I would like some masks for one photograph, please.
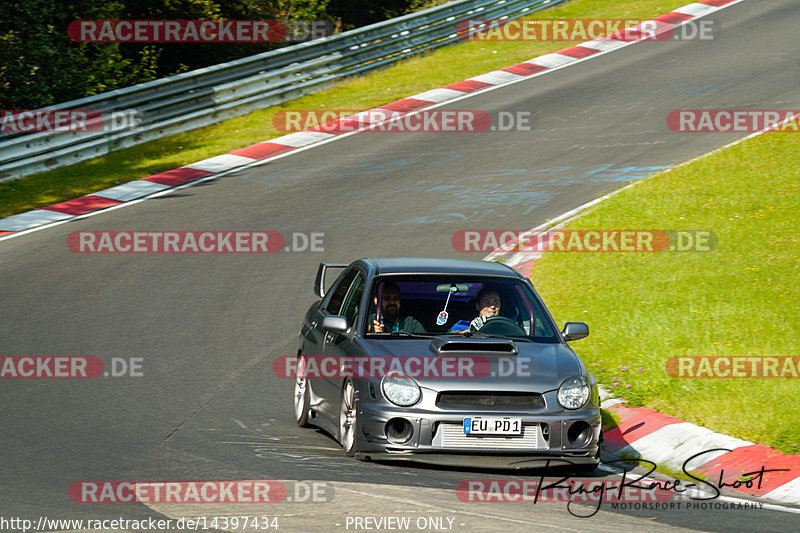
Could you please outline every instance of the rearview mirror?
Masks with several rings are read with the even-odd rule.
[[[587,324],[582,322],[566,322],[562,334],[566,342],[583,339],[589,335],[589,328]]]
[[[437,285],[436,292],[444,293],[453,292],[468,292],[470,287],[466,284],[446,283]]]

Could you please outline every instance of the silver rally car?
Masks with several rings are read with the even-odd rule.
[[[314,293],[322,299],[310,306],[301,328],[297,356],[293,363],[295,419],[300,426],[318,426],[337,438],[348,455],[367,460],[408,460],[446,465],[497,468],[532,468],[566,466],[583,472],[597,468],[602,437],[597,382],[567,343],[588,336],[587,324],[568,321],[561,332],[529,280],[508,266],[492,262],[427,258],[365,258],[349,264],[319,264]],[[341,273],[326,292],[326,277],[333,268]]]

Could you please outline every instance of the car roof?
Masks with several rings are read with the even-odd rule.
[[[522,278],[522,275],[515,270],[501,263],[488,261],[418,257],[384,257],[380,258],[365,258],[358,261],[366,264],[368,270],[372,271],[372,275],[401,274],[463,274],[487,276],[496,276],[516,278]]]

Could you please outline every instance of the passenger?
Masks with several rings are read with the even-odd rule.
[[[404,317],[400,315],[401,303],[401,298],[400,291],[395,282],[391,281],[382,282],[381,307],[380,322],[374,318],[368,331],[378,333],[384,332],[401,331],[411,333],[427,333],[421,323],[411,316]],[[375,306],[377,304],[377,295],[374,299]]]

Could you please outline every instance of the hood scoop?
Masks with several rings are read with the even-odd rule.
[[[430,343],[429,348],[436,354],[461,353],[476,354],[517,355],[518,351],[514,341],[502,339],[452,339],[436,338]]]

